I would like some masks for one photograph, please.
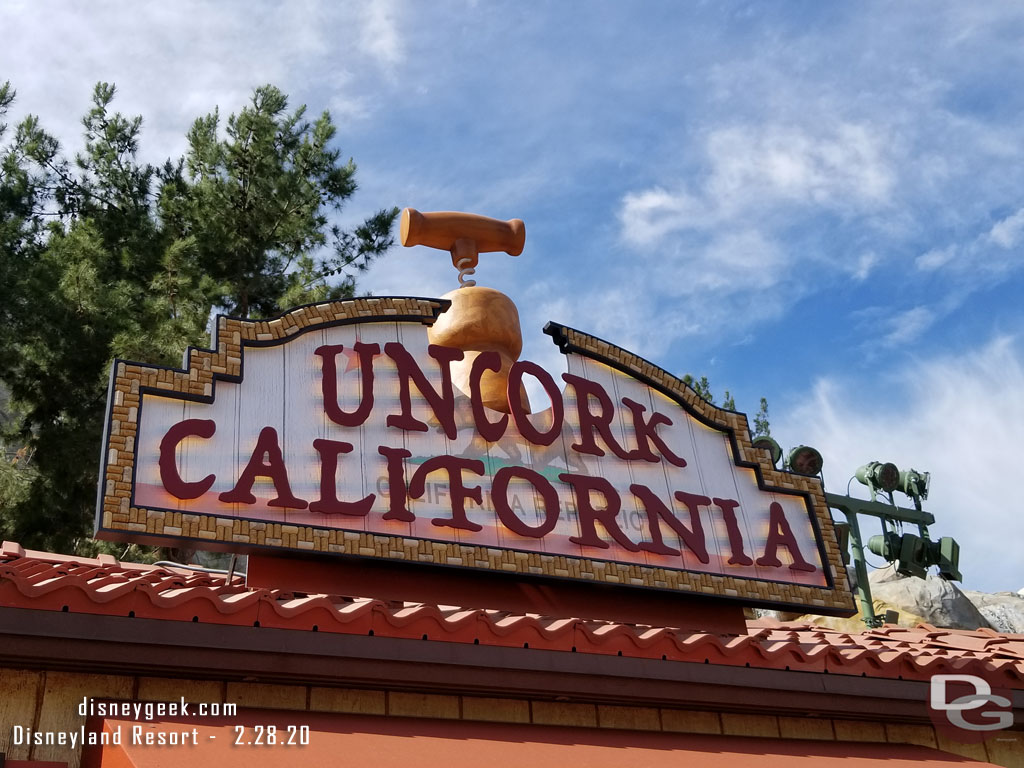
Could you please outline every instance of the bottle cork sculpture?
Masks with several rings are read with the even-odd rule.
[[[525,224],[519,219],[504,221],[462,212],[439,212],[423,213],[406,207],[401,218],[401,242],[403,246],[421,245],[450,251],[453,265],[459,270],[460,287],[442,297],[451,301],[451,307],[439,317],[428,333],[430,343],[460,349],[465,353],[464,359],[452,364],[453,383],[464,392],[469,393],[469,377],[475,360],[484,352],[495,351],[500,359],[500,370],[487,370],[481,381],[482,402],[492,410],[508,412],[507,381],[510,368],[522,351],[522,336],[517,308],[510,298],[495,289],[480,286],[465,277],[474,274],[481,253],[503,252],[516,257],[522,252],[525,241]],[[523,391],[523,404],[528,402]]]

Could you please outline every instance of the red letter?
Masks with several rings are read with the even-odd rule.
[[[405,430],[427,432],[428,426],[412,416],[410,380],[415,383],[419,391],[429,404],[449,439],[457,439],[457,431],[454,412],[454,397],[450,367],[450,362],[463,359],[464,354],[461,350],[435,345],[429,345],[428,354],[438,361],[442,378],[440,394],[433,389],[427,377],[407,350],[400,343],[390,342],[385,345],[385,352],[395,361],[400,379],[400,403],[402,409],[400,415],[387,415],[386,426]]]
[[[363,516],[367,515],[375,499],[375,494],[370,494],[357,502],[343,502],[338,500],[336,477],[339,455],[353,451],[353,445],[346,442],[321,439],[314,439],[313,446],[319,454],[321,466],[320,499],[309,503],[309,511],[326,514],[342,514],[356,516]]]
[[[415,517],[408,509],[406,505],[406,490],[403,460],[411,457],[412,453],[404,449],[379,446],[378,453],[386,457],[387,461],[389,496],[389,511],[382,516],[383,519],[410,522],[414,521]]]
[[[565,381],[573,385],[576,394],[580,428],[580,442],[572,445],[572,450],[603,457],[604,452],[596,443],[594,433],[599,433],[605,443],[618,458],[626,460],[642,458],[637,451],[627,452],[616,442],[609,428],[614,415],[613,404],[601,384],[567,373],[561,375]],[[595,413],[590,410],[590,397],[595,399],[600,407],[600,413]]]
[[[681,552],[665,544],[660,529],[659,517],[669,524],[700,562],[707,564],[709,560],[702,523],[699,513],[699,505],[710,505],[711,501],[708,497],[676,492],[675,497],[686,504],[690,514],[691,528],[687,528],[673,513],[649,488],[634,483],[629,489],[642,501],[645,509],[652,542],[639,544],[641,549],[659,554],[673,555]]]
[[[352,349],[359,355],[362,386],[362,396],[359,407],[350,414],[339,408],[337,396],[337,355],[344,350],[344,345],[322,345],[313,352],[322,357],[322,388],[325,412],[331,421],[342,426],[353,427],[363,424],[368,417],[373,407],[374,401],[373,385],[374,381],[373,356],[380,354],[379,344],[366,344],[357,341]]]
[[[557,491],[541,474],[524,467],[509,466],[500,468],[492,480],[491,495],[495,510],[501,522],[514,533],[527,537],[540,538],[553,530],[558,521],[560,509]],[[513,477],[519,477],[530,482],[543,498],[545,517],[544,522],[535,527],[527,525],[515,515],[507,499],[508,484]]]
[[[623,397],[622,402],[631,410],[638,448],[635,452],[635,458],[640,458],[652,462],[657,462],[657,457],[652,451],[649,443],[654,443],[663,456],[672,464],[678,467],[683,467],[687,465],[686,461],[672,452],[656,432],[656,426],[661,425],[671,426],[672,422],[668,417],[657,411],[652,412],[650,420],[644,423],[643,414],[646,410],[643,405],[628,398]]]
[[[800,551],[795,537],[789,525],[782,506],[777,502],[772,502],[770,508],[769,532],[764,555],[756,560],[758,565],[777,567],[781,565],[781,561],[777,558],[777,550],[779,546],[784,546],[789,550],[794,562],[789,566],[791,570],[812,572],[817,569],[805,560]]]
[[[267,502],[268,506],[301,509],[306,508],[307,502],[294,496],[291,491],[276,431],[273,427],[264,427],[261,431],[251,457],[233,490],[219,494],[219,500],[228,503],[240,503],[251,504],[256,502],[256,497],[250,492],[257,476],[271,479],[278,496]]]
[[[479,460],[464,459],[453,456],[437,456],[427,460],[416,470],[409,484],[409,495],[414,498],[420,498],[425,491],[425,481],[428,474],[436,470],[444,470],[448,472],[452,512],[452,518],[436,518],[431,521],[433,525],[473,531],[480,531],[483,527],[467,519],[465,512],[465,500],[469,498],[482,505],[482,492],[480,486],[468,488],[462,485],[462,471],[466,470],[482,476],[485,468],[484,463]]]
[[[215,481],[215,475],[211,474],[199,481],[189,482],[184,481],[179,474],[175,460],[175,453],[178,445],[187,437],[194,436],[208,439],[214,435],[216,428],[214,420],[187,419],[172,426],[161,440],[159,448],[159,472],[162,484],[167,491],[179,499],[195,499],[207,492]]]
[[[540,366],[529,361],[518,361],[511,366],[508,382],[508,399],[510,410],[520,434],[530,442],[537,445],[550,446],[562,432],[564,410],[561,394],[553,378]],[[541,383],[552,405],[552,426],[545,432],[538,431],[530,421],[525,407],[522,401],[522,378],[525,372],[531,374]]]
[[[581,535],[570,537],[570,541],[581,545],[608,549],[609,544],[597,536],[594,522],[600,522],[616,542],[626,550],[636,552],[641,548],[628,539],[619,527],[615,519],[619,511],[621,502],[619,496],[612,485],[603,478],[563,473],[559,475],[559,479],[572,485],[577,502],[579,526]],[[591,494],[594,490],[605,497],[606,506],[599,510],[592,505]]]
[[[498,421],[493,423],[487,420],[480,387],[483,374],[485,370],[501,371],[501,357],[495,350],[488,350],[480,353],[473,362],[470,375],[470,390],[471,406],[477,431],[487,442],[496,442],[502,438],[507,427],[508,415],[503,413]]]
[[[732,554],[727,564],[748,565],[753,564],[753,560],[745,553],[742,533],[739,528],[734,509],[739,506],[738,502],[733,500],[714,498],[712,502],[721,509],[727,530]]]

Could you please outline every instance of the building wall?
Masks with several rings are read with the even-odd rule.
[[[0,672],[0,751],[12,760],[66,761],[70,768],[79,768],[81,750],[57,746],[11,746],[13,726],[18,725],[40,731],[72,731],[84,725],[86,719],[78,715],[78,706],[85,697],[148,701],[230,702],[242,708],[341,713],[511,723],[758,737],[895,743],[920,745],[1011,768],[1024,768],[1024,739],[1019,731],[1006,732],[981,744],[961,744],[949,741],[929,725],[888,724],[877,722],[742,714],[661,707],[636,707],[576,702],[430,694],[399,691],[107,675],[2,668]]]

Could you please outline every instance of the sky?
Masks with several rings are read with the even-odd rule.
[[[727,389],[751,416],[767,397],[773,435],[785,449],[806,443],[823,453],[826,490],[844,494],[857,466],[876,459],[931,473],[932,535],[958,539],[965,587],[992,591],[1024,588],[1024,505],[1016,454],[1024,411],[1024,5],[1002,2],[600,2],[333,0],[141,3],[0,0],[0,81],[9,79],[19,94],[9,122],[31,112],[72,151],[80,146],[80,119],[98,80],[117,84],[116,109],[145,117],[141,156],[154,162],[182,154],[190,122],[219,106],[222,116],[241,109],[255,86],[272,82],[316,114],[327,108],[338,125],[337,147],[357,163],[359,189],[339,218],[346,225],[389,206],[465,211],[526,222],[527,244],[521,257],[484,253],[476,278],[514,298],[522,319],[525,357],[557,371],[565,367],[542,327],[549,319],[606,339],[678,374],[707,375],[719,402]],[[419,247],[393,250],[363,278],[361,290],[379,295],[439,296],[458,286],[448,255]],[[853,480],[849,493],[866,497],[868,490]]]

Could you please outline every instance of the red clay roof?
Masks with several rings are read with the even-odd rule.
[[[987,629],[972,631],[938,629],[924,623],[911,630],[894,626],[852,634],[803,623],[761,619],[747,622],[747,634],[726,636],[664,628],[410,603],[394,604],[356,597],[305,594],[246,587],[241,576],[228,585],[224,576],[123,562],[107,555],[94,559],[26,550],[6,541],[0,549],[0,606],[41,610],[295,630],[355,634],[566,651],[725,665],[887,678],[926,680],[936,673],[982,674],[1011,688],[1024,688],[1024,635],[1001,634]]]

